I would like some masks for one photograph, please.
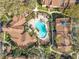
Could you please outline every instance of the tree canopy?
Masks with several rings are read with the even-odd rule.
[[[31,10],[32,12],[32,10],[35,6],[36,1],[34,0],[0,0],[0,18],[3,14],[4,16],[7,12],[9,15],[13,14],[17,15],[15,14],[23,14],[24,12],[28,12],[28,14]]]
[[[64,11],[65,14],[74,18],[79,18],[79,4],[75,4],[77,5],[73,5],[69,8]]]

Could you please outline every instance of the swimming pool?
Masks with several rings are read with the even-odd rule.
[[[45,22],[43,22],[39,20],[38,20],[36,21],[35,22],[35,27],[39,32],[39,33],[38,37],[43,38],[47,35],[46,27],[44,23]]]

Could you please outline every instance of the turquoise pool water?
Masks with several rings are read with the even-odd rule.
[[[45,37],[47,33],[45,24],[43,24],[45,23],[39,20],[37,21],[35,21],[35,28],[39,30],[39,36],[40,38],[44,38]]]

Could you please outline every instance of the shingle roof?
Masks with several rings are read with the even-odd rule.
[[[57,37],[56,41],[58,46],[58,49],[62,52],[68,52],[71,48],[71,43],[70,39],[71,39],[69,35],[68,36],[70,29],[70,25],[66,26],[61,25],[62,21],[67,21],[65,22],[70,23],[70,19],[68,18],[57,18],[56,21],[56,26],[55,24],[56,28],[56,32],[57,30],[56,35],[56,39]]]
[[[70,0],[71,1],[68,0],[41,0],[41,3],[49,7],[51,5],[53,7],[62,7],[62,3],[63,4],[63,8],[68,2],[69,1],[69,4],[75,4],[76,0]]]
[[[67,21],[69,24],[70,19],[69,21],[69,18],[57,18],[56,21],[56,28],[57,32],[62,31],[68,32],[70,30],[69,26],[65,26],[65,27],[61,25],[61,21]]]
[[[21,16],[14,16],[11,23],[10,22],[10,27],[6,28],[8,27],[3,28],[3,31],[7,32],[11,37],[12,40],[19,46],[29,46],[27,45],[35,42],[37,41],[33,38],[35,37],[30,36],[27,32],[23,33],[24,32],[24,28],[23,24],[25,23],[25,17]]]

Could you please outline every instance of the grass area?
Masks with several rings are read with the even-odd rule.
[[[41,7],[43,6],[37,3],[37,6],[39,10],[41,9],[42,10],[47,11],[49,10],[45,7]]]

